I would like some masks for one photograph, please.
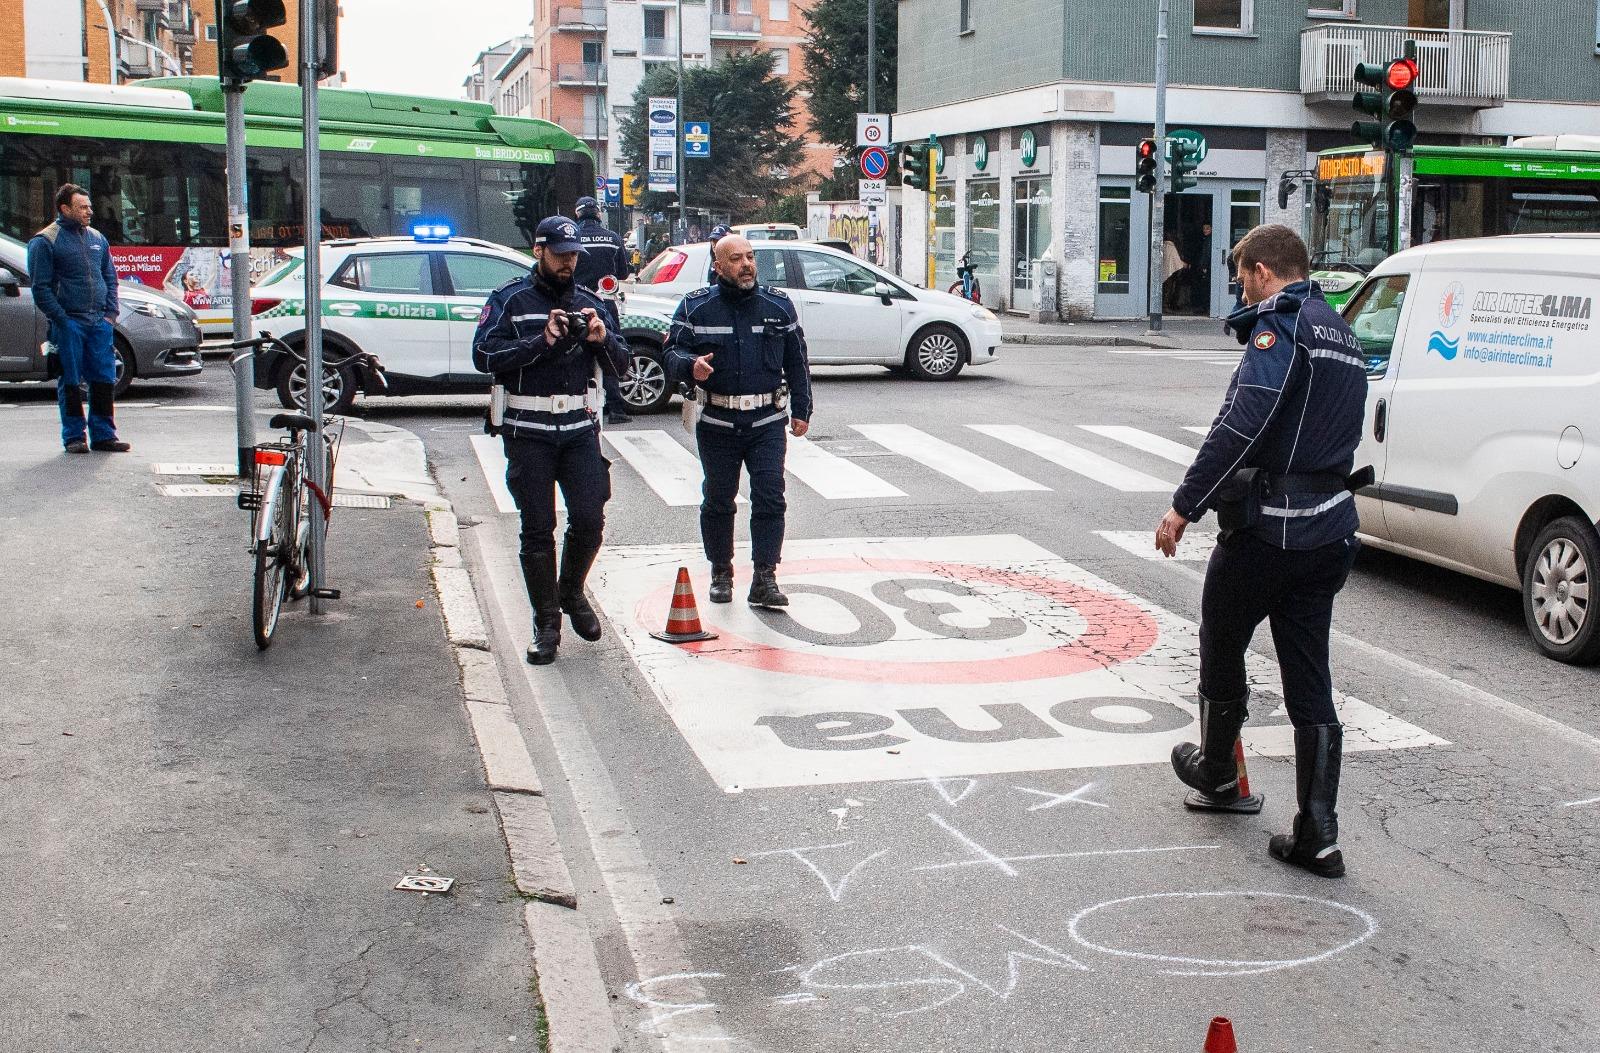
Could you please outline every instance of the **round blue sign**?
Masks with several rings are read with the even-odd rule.
[[[871,179],[879,179],[884,177],[888,167],[888,157],[886,151],[881,147],[869,147],[862,151],[860,162],[860,169],[865,177]]]

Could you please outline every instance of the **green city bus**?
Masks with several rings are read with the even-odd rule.
[[[1441,240],[1524,233],[1600,232],[1600,149],[1600,143],[1587,136],[1519,140],[1507,147],[1459,147],[1419,146],[1414,149],[1415,181],[1411,202],[1410,243],[1415,245]],[[1342,305],[1360,283],[1363,275],[1400,247],[1389,209],[1399,176],[1385,154],[1357,147],[1319,153],[1313,192],[1310,197],[1309,239],[1315,275],[1332,304]]]
[[[0,78],[0,232],[24,241],[53,218],[53,192],[66,181],[89,189],[96,209],[95,226],[109,238],[120,275],[164,290],[192,305],[210,331],[231,325],[231,259],[228,251],[223,95],[215,78],[163,78],[121,87]],[[550,122],[502,116],[483,103],[332,89],[320,91],[323,238],[407,235],[420,223],[447,225],[456,233],[528,249],[539,218],[570,209],[578,196],[595,193],[593,154],[581,141]],[[283,250],[303,244],[303,162],[299,87],[258,81],[245,94],[253,280],[285,259]]]

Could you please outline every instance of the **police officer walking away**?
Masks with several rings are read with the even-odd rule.
[[[520,559],[534,616],[534,638],[526,657],[534,665],[550,664],[556,658],[563,610],[580,638],[599,640],[603,627],[584,594],[585,580],[602,542],[605,505],[611,494],[609,464],[601,454],[595,416],[599,401],[597,373],[616,375],[627,358],[622,342],[608,326],[610,316],[600,298],[574,284],[574,273],[583,250],[576,223],[560,215],[542,220],[536,229],[533,272],[496,290],[489,298],[474,338],[473,359],[477,370],[494,374],[489,430],[502,435],[508,463],[507,484],[522,516]],[[558,575],[555,538],[554,487],[559,484],[569,516]]]
[[[1360,343],[1310,280],[1307,247],[1289,227],[1268,224],[1250,231],[1231,254],[1248,304],[1225,323],[1247,347],[1215,422],[1157,530],[1155,546],[1170,558],[1189,523],[1215,509],[1222,532],[1206,571],[1199,638],[1201,743],[1175,746],[1172,763],[1180,779],[1199,793],[1189,799],[1197,807],[1225,809],[1241,799],[1233,746],[1249,713],[1245,655],[1256,627],[1268,620],[1279,658],[1284,696],[1294,729],[1298,808],[1291,833],[1270,838],[1269,853],[1285,862],[1329,878],[1344,875],[1336,809],[1343,732],[1332,699],[1329,642],[1334,598],[1345,583],[1359,546],[1352,489],[1364,483],[1351,473],[1363,422],[1367,385]]]
[[[703,411],[695,430],[704,477],[700,522],[703,548],[713,568],[709,597],[715,603],[731,603],[733,585],[734,521],[741,466],[749,472],[752,510],[750,525],[754,574],[747,602],[757,607],[783,607],[789,602],[776,581],[785,527],[785,420],[794,437],[805,436],[813,410],[805,341],[794,306],[782,290],[757,284],[754,250],[746,238],[729,234],[715,244],[716,283],[687,295],[673,316],[665,354],[671,376],[694,379]]]
[[[108,240],[89,225],[94,215],[90,195],[80,186],[66,183],[55,193],[56,220],[29,240],[26,263],[34,286],[35,303],[50,321],[49,338],[54,345],[61,372],[57,385],[63,444],[68,453],[83,454],[90,451],[127,452],[131,444],[118,440],[114,416],[114,398],[116,377],[113,324],[119,312],[118,282]],[[88,385],[87,443],[83,388]]]
[[[576,201],[577,230],[585,251],[580,257],[575,277],[576,284],[591,292],[598,292],[600,279],[609,274],[621,283],[632,271],[623,238],[606,227],[601,219],[601,208],[596,198],[585,196]],[[619,379],[607,373],[604,378],[606,401],[604,419],[607,424],[627,423],[632,420],[621,392]],[[607,327],[621,339],[620,316],[614,300],[602,298],[609,310]]]

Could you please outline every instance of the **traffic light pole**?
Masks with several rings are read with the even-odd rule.
[[[305,345],[307,377],[307,414],[315,424],[307,438],[309,479],[331,500],[324,439],[323,356],[320,291],[322,283],[320,254],[321,220],[321,198],[318,77],[318,51],[316,33],[317,6],[306,2],[300,5],[300,54],[304,147],[304,274]],[[313,501],[310,510],[310,614],[324,614],[322,592],[325,580],[325,541],[326,519],[318,502]]]
[[[1149,330],[1154,333],[1162,332],[1163,322],[1162,284],[1164,276],[1164,261],[1165,169],[1167,142],[1166,109],[1168,78],[1168,33],[1169,0],[1160,0],[1158,13],[1155,98],[1156,184],[1151,194],[1150,249],[1148,260],[1149,314]]]
[[[232,299],[233,340],[248,340],[252,335],[249,222],[246,177],[246,149],[243,107],[244,89],[240,87],[225,87],[227,208],[229,220],[229,244]],[[254,348],[236,350],[230,363],[234,376],[238,473],[242,479],[253,473],[253,449],[256,444],[254,412]]]
[[[933,291],[936,287],[936,187],[937,171],[934,153],[931,148],[928,153],[926,182],[928,219],[927,226],[926,288]]]

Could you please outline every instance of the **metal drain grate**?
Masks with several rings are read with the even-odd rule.
[[[388,496],[344,493],[336,491],[334,495],[333,502],[336,507],[376,509],[388,509],[392,507],[392,499]]]

